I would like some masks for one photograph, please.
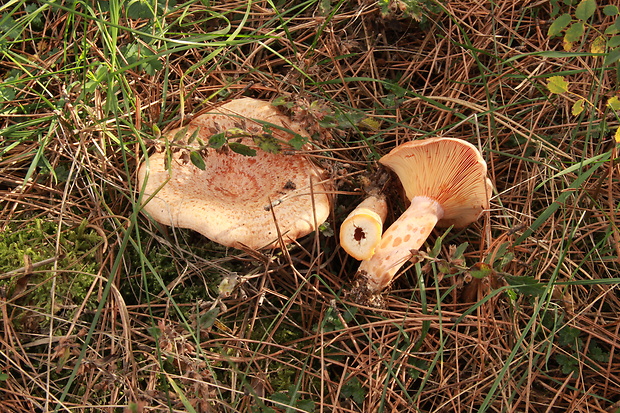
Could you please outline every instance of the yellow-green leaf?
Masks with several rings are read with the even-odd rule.
[[[566,40],[566,38],[564,38],[562,44],[564,51],[569,52],[573,47],[573,43]]]
[[[155,124],[153,124],[152,127],[153,133],[155,138],[158,139],[161,137],[161,131],[159,127]]]
[[[604,36],[597,36],[591,44],[590,48],[590,52],[593,53],[605,53],[606,43],[606,37]]]
[[[172,141],[174,142],[178,142],[182,140],[186,135],[188,131],[188,127],[186,125],[185,127],[178,129],[174,135]]]
[[[616,96],[612,96],[614,97],[609,98],[607,102],[608,107],[615,111],[620,111],[620,99]]]
[[[572,114],[573,116],[577,116],[582,113],[584,109],[585,101],[584,99],[579,99],[573,104],[572,109]]]
[[[618,129],[617,127],[614,137],[615,137],[615,141],[616,143],[620,143],[620,126]]]
[[[547,86],[548,89],[551,93],[558,94],[564,93],[568,91],[568,83],[563,76],[553,76],[548,79]]]
[[[564,39],[566,42],[573,43],[579,41],[583,35],[585,30],[585,26],[583,22],[579,21],[574,23],[566,30]]]
[[[494,269],[488,264],[480,262],[473,265],[470,269],[470,275],[475,278],[482,279],[487,277],[495,273]]]
[[[381,121],[371,117],[366,117],[359,121],[358,126],[361,129],[369,130],[374,131],[379,131],[381,127]]]

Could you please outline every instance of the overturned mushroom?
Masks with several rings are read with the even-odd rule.
[[[324,171],[302,154],[270,153],[257,148],[255,156],[247,156],[228,150],[218,150],[208,147],[203,149],[204,170],[190,163],[183,151],[173,151],[169,161],[166,152],[152,154],[140,167],[138,173],[139,188],[143,191],[142,199],[144,211],[157,221],[166,225],[192,229],[221,244],[232,247],[273,248],[280,246],[279,237],[285,245],[313,231],[327,219],[330,209],[328,185],[324,184]],[[245,134],[234,142],[255,148],[253,137],[265,134],[265,124],[271,136],[285,146],[295,136],[307,136],[306,132],[267,102],[249,98],[234,100],[192,120],[186,127],[171,131],[168,136],[175,137],[183,133],[186,143],[190,136],[206,143],[213,134],[242,129]]]
[[[383,224],[387,215],[387,204],[385,198],[382,194],[377,193],[370,195],[361,202],[347,217],[343,222],[340,229],[340,244],[345,251],[354,258],[358,260],[364,260],[368,259],[373,255],[375,248],[380,241],[383,230]]]
[[[355,287],[367,295],[366,299],[372,302],[372,296],[379,293],[390,284],[395,274],[412,256],[412,251],[420,248],[436,224],[442,226],[464,227],[478,219],[482,212],[489,207],[492,185],[487,176],[486,164],[478,150],[468,142],[459,139],[447,138],[432,138],[409,142],[398,146],[380,160],[382,164],[393,170],[398,176],[411,203],[407,209],[385,232],[373,255],[361,263],[358,274],[363,283]]]

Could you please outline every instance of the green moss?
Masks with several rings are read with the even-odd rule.
[[[28,261],[35,267],[27,275],[23,270],[0,281],[0,286],[9,300],[17,302],[22,308],[27,307],[42,314],[57,315],[64,313],[65,318],[71,317],[74,311],[87,300],[85,309],[94,309],[97,304],[96,293],[87,298],[89,289],[95,280],[100,268],[100,260],[96,257],[97,247],[104,242],[98,232],[89,227],[86,220],[76,227],[59,227],[58,223],[35,218],[29,222],[18,224],[10,223],[0,235],[0,275],[25,267]],[[57,256],[56,261],[45,265],[37,266],[41,261],[52,259]],[[50,300],[53,287],[55,300]]]

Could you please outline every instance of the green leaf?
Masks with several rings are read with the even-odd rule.
[[[327,221],[325,222],[319,226],[319,230],[322,235],[326,237],[330,237],[334,236],[334,231],[331,227],[330,223]]]
[[[15,39],[19,37],[24,28],[21,24],[19,24],[9,15],[6,16],[0,15],[0,33],[5,35],[1,37],[6,37],[10,38]]]
[[[256,150],[244,144],[239,143],[235,142],[230,142],[229,145],[230,149],[234,152],[245,156],[255,156],[256,154]]]
[[[606,28],[604,32],[605,35],[614,35],[619,33],[620,31],[620,17],[615,19],[615,23],[611,25]]]
[[[578,369],[578,361],[574,357],[560,353],[555,356],[556,360],[561,367],[562,373],[566,375],[577,373]]]
[[[307,138],[304,137],[298,134],[296,134],[293,138],[288,141],[288,144],[292,147],[297,150],[301,150],[303,146],[307,143]]]
[[[610,65],[620,60],[620,48],[617,48],[610,51],[605,58],[604,64],[605,66]]]
[[[607,45],[608,47],[613,48],[620,46],[620,35],[615,35],[608,40]]]
[[[315,408],[315,406],[314,402],[315,401],[302,399],[297,401],[296,406],[299,409],[306,412],[310,413],[314,412]]]
[[[588,348],[588,357],[596,361],[601,362],[608,362],[610,358],[610,354],[602,349],[595,340],[592,340]]]
[[[294,102],[290,101],[288,97],[284,96],[277,96],[271,103],[272,106],[283,106],[288,109],[289,109],[293,108],[294,104]]]
[[[352,398],[354,402],[361,406],[364,401],[366,396],[366,392],[360,381],[357,377],[353,377],[342,386],[340,394],[344,399]]]
[[[196,128],[192,133],[188,139],[187,144],[188,142],[188,145],[192,144],[197,137],[200,130],[200,128]]]
[[[0,83],[0,102],[7,101],[11,101],[15,99],[16,97],[16,93],[15,88],[6,84],[4,84]]]
[[[548,79],[547,86],[548,90],[552,93],[557,94],[561,94],[567,92],[569,83],[565,80],[563,76],[553,76]]]
[[[614,16],[619,14],[619,10],[618,6],[614,5],[607,5],[603,7],[603,13],[607,16]]]
[[[158,139],[162,136],[161,131],[157,124],[153,124],[152,126],[153,134],[156,139]]]
[[[465,243],[460,244],[453,252],[451,255],[451,258],[454,259],[459,259],[462,257],[468,246],[469,245],[468,242],[463,242]]]
[[[262,150],[269,153],[275,154],[281,152],[281,146],[277,139],[271,135],[267,134],[263,134],[254,137],[253,140],[256,145]]]
[[[174,135],[172,139],[172,142],[177,142],[183,139],[186,135],[188,131],[188,127],[186,125],[185,127],[178,129]]]
[[[565,29],[572,20],[571,14],[564,13],[555,20],[550,26],[548,30],[548,36],[551,37],[558,35]]]
[[[566,30],[564,40],[571,43],[579,41],[582,37],[585,31],[585,27],[583,22],[575,22]]]
[[[557,340],[558,344],[565,347],[569,347],[575,349],[579,349],[581,346],[580,334],[580,330],[573,327],[567,326],[560,329],[557,333]]]
[[[582,113],[584,109],[585,101],[584,99],[579,99],[574,103],[572,107],[572,111],[571,111],[573,116],[577,116]]]
[[[515,290],[520,293],[526,295],[539,296],[543,294],[546,289],[546,285],[541,283],[532,277],[530,276],[513,276],[508,274],[504,274],[504,278],[509,285]]]
[[[578,19],[582,20],[586,20],[590,18],[595,12],[597,7],[596,0],[582,0],[578,5],[575,11],[575,15]]]
[[[208,145],[212,148],[216,149],[220,149],[227,141],[226,133],[225,132],[221,132],[213,135],[209,138],[209,142]]]
[[[210,309],[204,314],[200,316],[199,321],[199,329],[203,329],[207,330],[212,327],[215,323],[220,312],[219,307],[215,307]]]
[[[191,151],[190,154],[190,159],[193,165],[202,170],[205,170],[206,165],[205,164],[204,159],[202,155],[199,151]]]
[[[153,9],[149,3],[145,1],[141,0],[136,0],[129,3],[126,10],[127,16],[132,19],[152,19],[155,17],[155,13]]]

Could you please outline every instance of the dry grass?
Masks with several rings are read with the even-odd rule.
[[[600,58],[574,54],[559,57],[535,53],[561,50],[561,39],[547,37],[551,5],[545,2],[448,1],[443,12],[429,13],[424,25],[397,14],[383,18],[373,1],[355,3],[326,1],[282,4],[277,12],[268,1],[214,3],[209,10],[197,0],[172,9],[153,23],[121,14],[116,25],[105,25],[115,13],[95,10],[106,2],[62,3],[66,10],[41,2],[41,22],[29,22],[18,35],[2,30],[3,99],[0,103],[0,226],[16,235],[27,230],[35,218],[56,224],[56,231],[32,240],[30,255],[0,262],[20,262],[0,275],[0,288],[0,411],[264,411],[369,412],[388,411],[457,412],[615,412],[620,406],[619,257],[617,152],[611,134],[620,123],[605,104],[619,90],[617,65],[602,69]],[[466,267],[482,261],[496,265],[498,275],[471,283],[462,271],[443,277],[435,260],[413,264],[395,281],[384,311],[361,307],[342,298],[342,288],[351,280],[358,264],[339,248],[336,237],[316,233],[285,253],[226,250],[189,231],[161,227],[142,216],[136,203],[136,165],[144,158],[154,125],[169,131],[216,102],[244,95],[267,100],[286,95],[304,102],[320,100],[338,112],[368,116],[382,122],[380,131],[351,128],[329,128],[317,161],[330,169],[340,195],[329,221],[334,230],[360,198],[363,178],[377,170],[376,159],[398,143],[436,134],[464,138],[483,149],[496,190],[490,211],[475,225],[443,237],[438,259],[448,260],[451,246],[467,242]],[[573,92],[589,99],[595,106],[578,117],[571,114],[573,95],[551,95],[545,86],[548,76],[565,74]],[[112,43],[118,50],[132,43],[160,54],[161,69],[148,70],[124,60],[130,53],[110,53]],[[505,283],[508,276],[530,276],[544,287],[531,297]],[[81,225],[91,243],[72,252],[63,238]],[[79,301],[60,286],[80,275],[90,280]],[[224,276],[239,282],[231,297],[218,297],[217,285]],[[47,308],[33,298],[43,281],[50,292]],[[394,219],[403,206],[396,188],[390,195]],[[43,266],[27,262],[36,251],[50,251]],[[592,24],[607,28],[614,20],[597,12]],[[15,21],[29,16],[19,5],[15,11],[3,6]],[[75,262],[96,262],[89,271],[76,269]],[[192,46],[170,40],[191,39]],[[444,233],[436,232],[428,248]]]

